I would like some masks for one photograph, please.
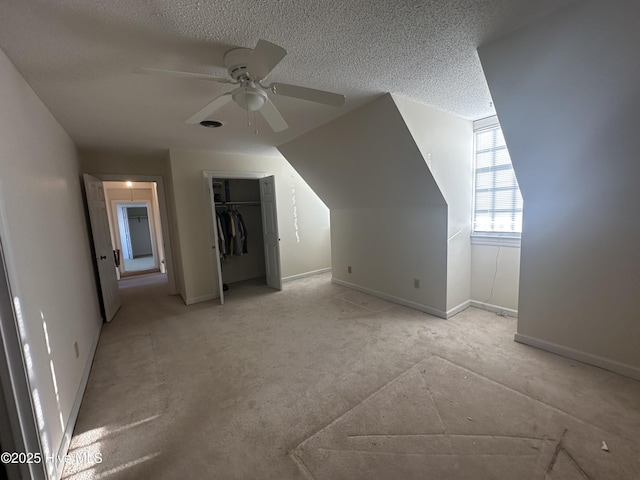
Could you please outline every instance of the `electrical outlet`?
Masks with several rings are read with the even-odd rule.
[[[349,264],[348,269],[348,273],[352,274],[350,273],[352,273],[352,268]]]
[[[74,343],[74,348],[76,359],[80,358],[79,357],[79,348],[78,343],[76,340]]]
[[[420,280],[418,279],[414,279],[414,288],[419,289],[420,287]]]

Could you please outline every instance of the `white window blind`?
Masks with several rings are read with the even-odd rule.
[[[475,179],[474,188],[474,234],[486,235],[520,236],[522,229],[522,211],[523,201],[500,125],[496,125],[476,131]]]

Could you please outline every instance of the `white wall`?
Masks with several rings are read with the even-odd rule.
[[[19,312],[25,349],[28,353],[29,377],[41,430],[43,455],[57,454],[65,442],[65,432],[70,435],[101,325],[98,301],[81,192],[78,161],[75,147],[68,136],[2,52],[0,50],[0,87],[2,99],[0,114],[0,233],[8,267],[11,286]],[[77,359],[74,349],[74,342],[78,343],[79,355]]]
[[[475,305],[498,312],[503,312],[513,316],[517,316],[518,306],[520,262],[520,248],[516,246],[472,244],[471,249],[471,298]]]
[[[283,145],[278,148],[309,183],[331,209],[332,263],[334,281],[348,284],[442,316],[447,315],[447,204],[391,95],[385,95],[373,101]],[[414,279],[420,279],[420,288],[414,288]],[[350,264],[353,273],[347,273]]]
[[[630,0],[618,0],[609,2],[589,1],[579,2],[478,50],[524,198],[524,218],[522,242],[518,330],[518,340],[640,378],[640,323],[636,312],[640,269],[640,190],[637,185],[640,175],[638,122],[640,73],[638,58],[640,3]]]
[[[282,273],[283,278],[327,268],[331,263],[329,214],[325,205],[284,158],[248,156],[202,151],[170,150],[170,164],[175,203],[178,238],[181,249],[177,257],[183,273],[179,289],[186,303],[218,297],[218,280],[212,260],[211,239],[209,225],[210,214],[203,171],[242,172],[264,172],[275,176]]]
[[[366,289],[381,296],[442,317],[446,316],[446,230],[447,220],[446,207],[442,206],[394,207],[331,209],[331,230],[333,265],[333,278],[357,288]],[[420,289],[414,288],[414,279],[420,279]],[[348,272],[347,266],[352,266],[352,273]]]
[[[471,229],[473,159],[473,127],[472,122],[438,110],[398,95],[392,95],[405,123],[439,187],[447,204],[447,311],[455,311],[456,307],[467,304],[470,297],[471,255],[470,235]]]
[[[169,174],[168,151],[148,151],[136,153],[125,153],[117,151],[109,151],[86,149],[79,149],[80,161],[81,168],[84,173],[95,174],[109,174],[142,175],[162,176],[164,180],[169,180]]]

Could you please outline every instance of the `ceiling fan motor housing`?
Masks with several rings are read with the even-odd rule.
[[[238,48],[227,51],[224,57],[224,62],[230,76],[237,82],[241,82],[250,78],[250,77],[247,71],[247,63],[252,50],[247,48]]]

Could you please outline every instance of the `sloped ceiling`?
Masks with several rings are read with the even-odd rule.
[[[279,150],[307,182],[330,209],[447,205],[391,95],[386,95],[335,120],[280,146]]]
[[[604,192],[607,196],[620,196],[626,192],[638,192],[637,183],[638,175],[630,175],[629,171],[638,171],[637,155],[628,155],[630,141],[634,142],[636,150],[640,147],[640,138],[635,131],[635,119],[640,106],[638,91],[640,72],[637,49],[640,44],[640,29],[635,27],[640,14],[640,3],[636,0],[614,0],[606,3],[590,0],[569,6],[503,39],[480,48],[480,56],[496,103],[524,201],[562,202],[584,196],[588,202]],[[545,45],[541,40],[547,37],[553,39]],[[548,48],[551,43],[559,48]],[[593,13],[598,8],[602,13]]]
[[[339,0],[320,1],[312,0],[157,0],[151,1],[109,0],[3,0],[0,4],[0,45],[71,137],[80,147],[138,149],[194,148],[241,153],[278,154],[274,147],[368,102],[385,92],[394,92],[471,120],[494,114],[476,50],[481,43],[559,7],[568,0],[495,0],[487,3],[474,0],[431,1]],[[155,67],[224,75],[223,54],[232,47],[253,47],[259,38],[282,45],[289,53],[267,80],[290,83],[346,94],[348,103],[339,109],[281,97],[273,99],[291,127],[277,135],[258,117],[258,135],[247,124],[246,113],[231,103],[213,115],[226,125],[216,130],[185,124],[184,120],[215,97],[229,90],[229,86],[206,81],[135,74],[133,70],[140,67]]]

